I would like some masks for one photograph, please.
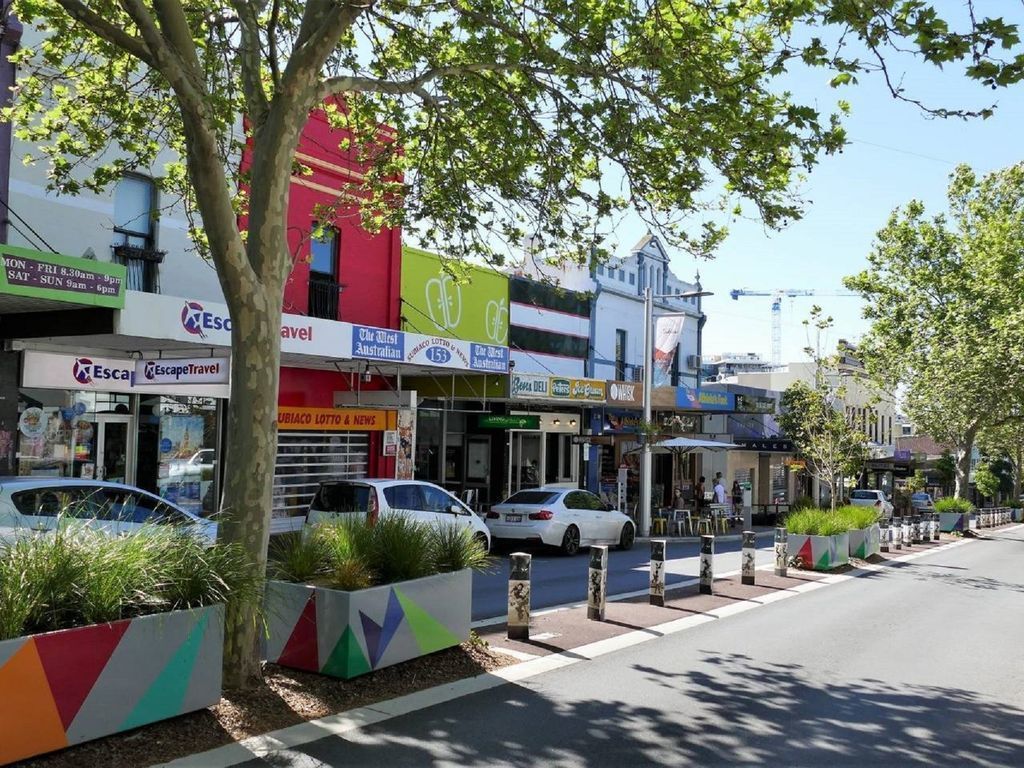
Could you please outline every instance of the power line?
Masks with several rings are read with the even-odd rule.
[[[952,166],[954,166],[958,163],[944,159],[894,147],[858,139],[851,138],[849,143],[855,143],[867,145],[906,155],[928,160]]]
[[[0,202],[10,214],[20,222],[31,232],[37,237],[40,242],[54,254],[58,254],[58,251],[51,246],[30,224],[17,214],[1,196]],[[26,237],[22,231],[14,227],[27,240],[31,239]]]

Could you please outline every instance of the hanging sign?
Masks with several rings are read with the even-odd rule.
[[[138,360],[135,364],[135,383],[140,386],[170,383],[192,384],[207,383],[227,383],[229,375],[229,360],[225,358],[193,358],[183,359]]]

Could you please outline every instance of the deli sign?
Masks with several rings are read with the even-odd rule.
[[[139,360],[135,362],[135,383],[141,386],[171,383],[191,384],[210,383],[227,383],[229,376],[229,362],[227,358],[193,358],[185,359]]]

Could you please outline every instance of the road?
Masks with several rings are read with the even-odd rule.
[[[572,558],[540,548],[529,550],[533,554],[531,583],[532,606],[534,610],[586,600],[586,584],[589,562],[587,549]],[[473,579],[473,620],[478,620],[507,615],[509,565],[508,553],[516,550],[506,545],[495,551],[495,570],[490,573],[475,573]],[[639,540],[630,551],[609,550],[608,594],[613,595],[647,589],[649,576],[649,543]],[[698,577],[698,543],[669,543],[666,581],[668,585]],[[740,541],[717,540],[715,546],[715,569],[720,573],[740,570]],[[772,532],[759,536],[758,564],[771,562],[773,557]]]
[[[767,766],[1024,765],[1024,676],[1019,660],[1024,621],[1020,605],[1024,590],[1024,529],[1019,528],[894,567],[586,661],[395,718],[340,737],[332,736],[243,764],[249,768],[327,766],[592,766],[761,764]]]

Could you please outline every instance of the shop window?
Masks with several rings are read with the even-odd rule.
[[[443,430],[442,423],[443,412],[435,410],[428,410],[421,408],[416,413],[417,418],[415,456],[415,478],[436,482],[440,481],[440,457]]]
[[[126,175],[116,184],[114,196],[114,236],[112,245],[115,261],[125,266],[127,270],[127,289],[153,293],[160,293],[158,268],[165,254],[156,250],[155,223],[157,210],[156,205],[156,188],[153,179],[135,175]]]
[[[340,233],[336,228],[329,226],[320,227],[314,222],[310,246],[310,262],[308,315],[312,317],[337,320],[341,287],[338,281],[338,272]]]

